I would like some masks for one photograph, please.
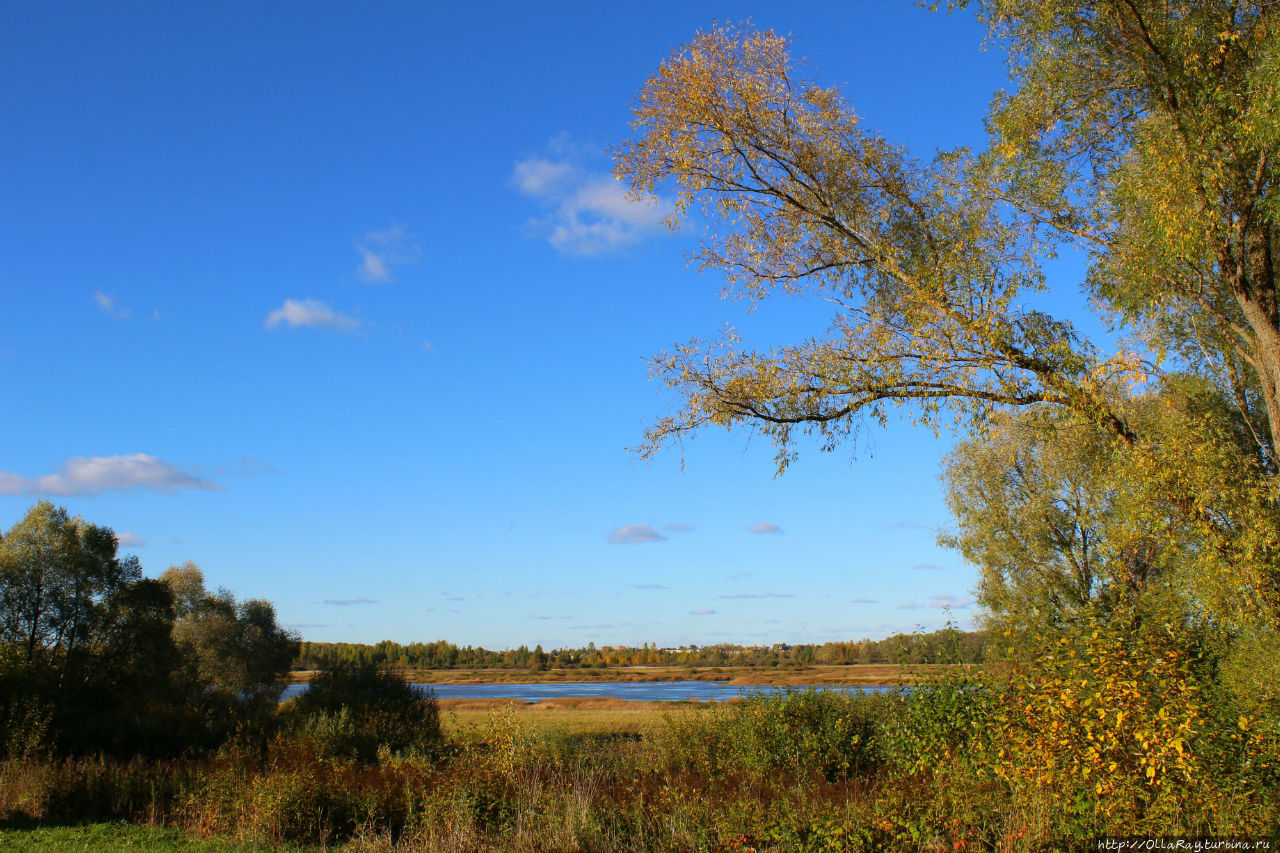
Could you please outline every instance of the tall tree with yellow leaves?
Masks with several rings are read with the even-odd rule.
[[[1117,401],[1153,368],[1133,352],[1101,353],[1064,320],[1022,306],[1026,293],[1044,288],[1043,261],[1065,240],[1092,248],[1092,292],[1105,306],[1143,329],[1153,357],[1176,353],[1215,377],[1252,425],[1262,465],[1273,469],[1280,426],[1280,332],[1274,265],[1278,208],[1274,155],[1280,132],[1276,6],[1267,3],[995,0],[974,4],[1011,56],[1017,92],[996,100],[989,151],[949,153],[924,164],[865,128],[838,91],[797,78],[788,39],[770,32],[723,28],[700,34],[666,61],[646,83],[635,107],[636,137],[617,150],[616,171],[641,196],[670,181],[678,188],[677,217],[699,203],[714,226],[699,252],[703,267],[724,272],[732,292],[756,300],[776,292],[818,294],[836,307],[828,332],[769,352],[746,349],[734,334],[677,346],[655,358],[655,374],[684,401],[679,411],[650,425],[642,454],[704,426],[746,426],[767,435],[777,446],[779,471],[794,457],[796,431],[814,433],[828,450],[850,437],[865,416],[883,421],[891,407],[905,407],[927,425],[949,418],[983,424],[997,408],[1057,404],[1098,425],[1127,445],[1138,438]]]

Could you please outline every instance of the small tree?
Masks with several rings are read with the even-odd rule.
[[[189,562],[170,567],[160,578],[174,597],[176,616],[172,633],[182,656],[187,705],[199,715],[207,743],[216,745],[237,729],[260,751],[264,751],[284,682],[300,643],[296,635],[278,625],[272,603],[261,599],[239,601],[225,588],[211,594],[205,587],[203,574],[194,563]]]
[[[375,760],[381,747],[397,753],[409,749],[428,751],[436,749],[442,740],[437,703],[432,694],[422,692],[389,669],[377,665],[339,662],[322,668],[303,694],[294,701],[291,711],[299,719],[299,728],[321,754],[370,762]]]

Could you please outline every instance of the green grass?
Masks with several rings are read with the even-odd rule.
[[[167,853],[172,850],[187,853],[283,853],[301,848],[247,844],[225,839],[196,839],[175,830],[113,822],[58,826],[20,825],[13,822],[0,822],[0,851],[16,853],[113,853],[117,851],[134,851],[138,853]]]

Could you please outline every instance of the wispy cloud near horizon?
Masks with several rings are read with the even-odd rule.
[[[326,605],[337,606],[370,605],[380,603],[379,600],[361,597],[350,599],[327,599],[322,602]]]
[[[100,457],[73,457],[68,459],[53,473],[35,477],[26,477],[8,472],[0,472],[0,495],[40,495],[61,496],[94,495],[109,491],[153,491],[167,493],[183,490],[222,490],[222,486],[211,480],[199,476],[145,453]]]
[[[778,535],[783,534],[782,528],[775,524],[766,522],[757,522],[749,525],[746,529],[750,533],[756,535]]]
[[[665,541],[667,538],[650,525],[644,524],[627,524],[616,528],[605,536],[606,540],[612,544],[633,544]]]

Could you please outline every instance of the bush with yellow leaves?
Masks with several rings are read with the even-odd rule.
[[[1255,721],[1236,715],[1211,678],[1212,659],[1188,641],[1185,625],[1178,626],[1123,608],[1104,615],[1095,613],[1059,636],[1036,636],[1037,653],[1010,667],[995,717],[995,773],[1024,797],[1059,801],[1063,814],[1074,815],[1098,829],[1144,826],[1166,830],[1215,823],[1215,812],[1238,791],[1242,795],[1276,768],[1275,743]]]

